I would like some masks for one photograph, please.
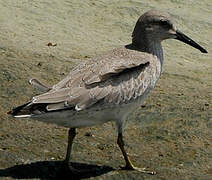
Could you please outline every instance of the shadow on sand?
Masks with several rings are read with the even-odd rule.
[[[86,172],[74,174],[69,170],[67,166],[65,166],[63,162],[59,161],[39,161],[41,162],[37,162],[28,164],[16,165],[12,167],[4,169],[0,169],[0,179],[3,177],[11,177],[15,179],[27,179],[38,178],[44,180],[68,179],[82,179],[86,178],[99,176],[115,170],[111,167],[107,166],[102,166],[92,165],[81,163],[72,163],[73,167],[80,170],[86,170]]]

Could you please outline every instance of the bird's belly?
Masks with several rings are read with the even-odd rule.
[[[114,108],[112,109],[109,108],[100,110],[96,109],[90,109],[77,112],[78,111],[68,111],[70,110],[63,111],[53,112],[35,116],[30,117],[33,119],[47,123],[51,123],[56,124],[60,126],[69,127],[83,127],[92,126],[105,123],[109,121],[113,121],[117,120],[120,113],[120,108]]]

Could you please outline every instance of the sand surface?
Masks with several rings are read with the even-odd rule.
[[[156,0],[124,0],[120,1],[114,0],[59,0],[0,0],[0,179],[108,179],[151,179],[160,180],[178,179],[207,180],[212,179],[212,113],[211,109],[212,101],[212,13],[212,5],[211,0]],[[67,142],[67,129],[65,128],[25,119],[13,119],[6,114],[8,110],[27,101],[33,96],[40,93],[28,85],[28,78],[35,77],[48,84],[52,85],[64,78],[75,65],[89,58],[130,42],[131,34],[138,17],[146,11],[155,8],[169,12],[172,16],[177,27],[186,34],[195,40],[208,50],[209,54],[202,54],[197,50],[174,40],[163,42],[166,60],[163,74],[156,87],[146,102],[145,105],[129,116],[128,125],[125,132],[125,137],[129,154],[135,165],[157,171],[157,175],[153,176],[131,171],[122,171],[116,170],[125,163],[116,142],[116,130],[114,124],[110,123],[90,128],[79,129],[77,137],[75,141],[72,159],[76,167],[83,169],[98,169],[94,172],[86,173],[75,176],[62,166],[62,161],[65,155]],[[49,42],[56,46],[48,46]]]

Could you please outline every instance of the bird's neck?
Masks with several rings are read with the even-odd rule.
[[[162,46],[160,41],[153,41],[149,40],[151,41],[146,41],[142,44],[139,45],[139,50],[143,51],[144,52],[150,53],[156,56],[157,56],[158,60],[160,60],[161,65],[163,66],[164,60],[164,56]]]
[[[153,42],[155,41],[149,41],[151,42],[147,43],[145,51],[154,55],[158,57],[157,58],[160,60],[161,66],[162,69],[164,62],[164,56],[162,47],[161,42],[157,41]]]
[[[139,38],[139,41],[133,41],[131,45],[133,48],[140,51],[149,53],[154,55],[158,57],[157,58],[160,62],[161,63],[161,67],[163,66],[164,60],[164,56],[162,47],[161,42],[160,40],[151,38],[143,37],[144,38]]]

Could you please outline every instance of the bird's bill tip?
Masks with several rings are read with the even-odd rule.
[[[174,38],[185,43],[197,49],[198,49],[203,53],[208,53],[206,49],[201,46],[193,40],[180,31],[178,29],[176,32],[176,38]]]
[[[208,53],[208,51],[207,50],[203,48],[204,49],[200,50],[202,53]]]

